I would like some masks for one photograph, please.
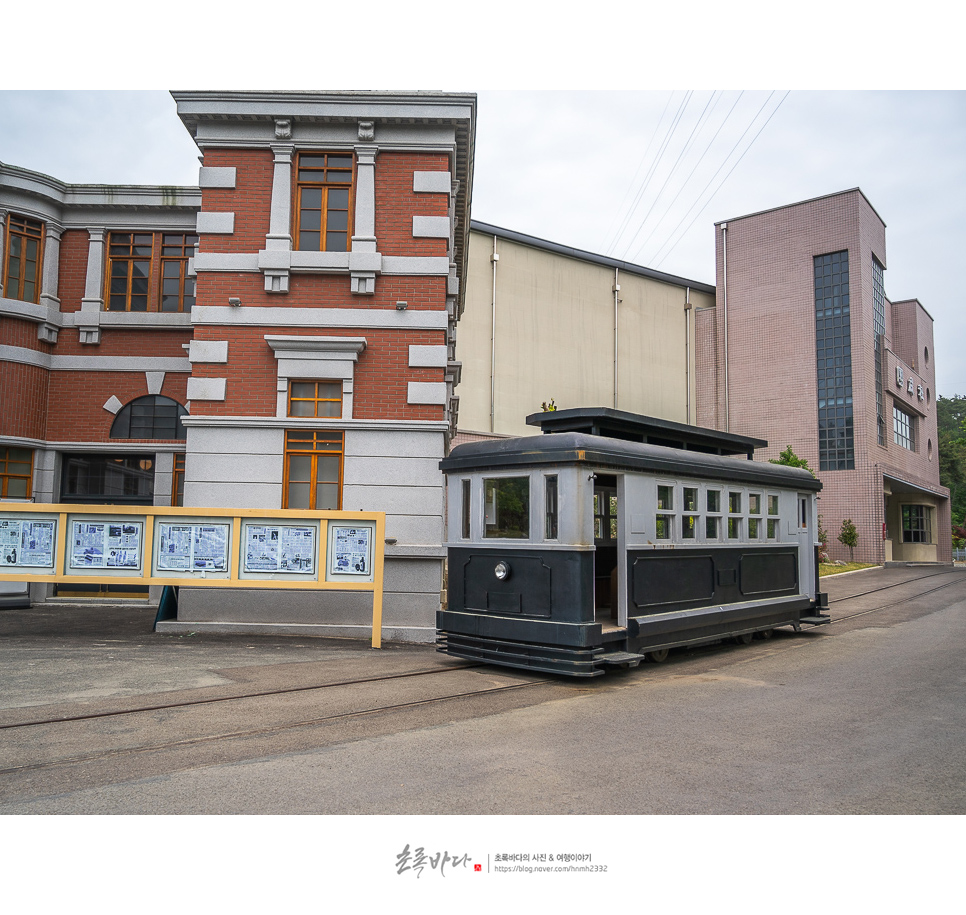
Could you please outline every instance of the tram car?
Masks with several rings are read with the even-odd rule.
[[[451,656],[547,673],[589,677],[604,674],[609,667],[633,667],[645,659],[661,662],[672,648],[770,636],[774,628],[828,624],[827,598],[818,588],[817,496],[822,484],[806,470],[751,460],[755,449],[768,444],[760,440],[602,408],[535,413],[526,420],[542,427],[543,435],[460,444],[439,464],[447,477],[448,601],[437,617],[437,649]]]

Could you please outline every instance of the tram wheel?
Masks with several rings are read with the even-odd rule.
[[[669,652],[669,648],[665,648],[648,652],[646,656],[649,661],[656,663],[662,663],[667,659]]]
[[[753,633],[745,633],[735,637],[737,642],[740,644],[750,644],[753,638]]]
[[[773,637],[774,631],[773,629],[767,629],[757,633],[757,636],[762,639],[769,639]]]

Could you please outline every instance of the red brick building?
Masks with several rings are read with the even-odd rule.
[[[366,510],[387,512],[384,622],[387,637],[432,640],[441,584],[444,486],[437,466],[455,426],[458,367],[453,357],[468,233],[475,123],[475,96],[435,93],[173,92],[179,115],[203,154],[198,188],[74,187],[20,168],[0,165],[3,275],[0,296],[0,454],[4,496],[49,501],[92,501],[195,506]],[[178,619],[194,628],[230,624],[352,635],[366,626],[366,614],[352,597],[332,599],[235,591],[212,594],[182,589]],[[34,586],[34,599],[53,596],[56,586]]]

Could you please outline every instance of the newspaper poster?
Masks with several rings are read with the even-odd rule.
[[[159,527],[159,546],[157,566],[158,571],[228,571],[228,557],[229,525],[209,523],[161,523]]]
[[[141,569],[143,522],[113,521],[74,521],[72,523],[70,558],[70,569],[96,568],[123,569]]]
[[[54,547],[56,522],[51,520],[5,519],[0,521],[0,567],[52,567],[54,562]]]
[[[250,524],[245,527],[245,550],[244,571],[249,572],[282,572],[311,575],[315,573],[316,541],[316,527],[262,524]]]
[[[371,573],[371,541],[372,529],[368,527],[332,527],[333,547],[331,555],[331,573],[367,576]]]

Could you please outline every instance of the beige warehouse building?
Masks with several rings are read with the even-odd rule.
[[[558,409],[603,406],[689,424],[696,422],[694,311],[715,305],[715,287],[475,221],[471,223],[465,311],[460,319],[455,354],[461,368],[457,443],[480,436],[534,434],[524,419],[552,399]]]

